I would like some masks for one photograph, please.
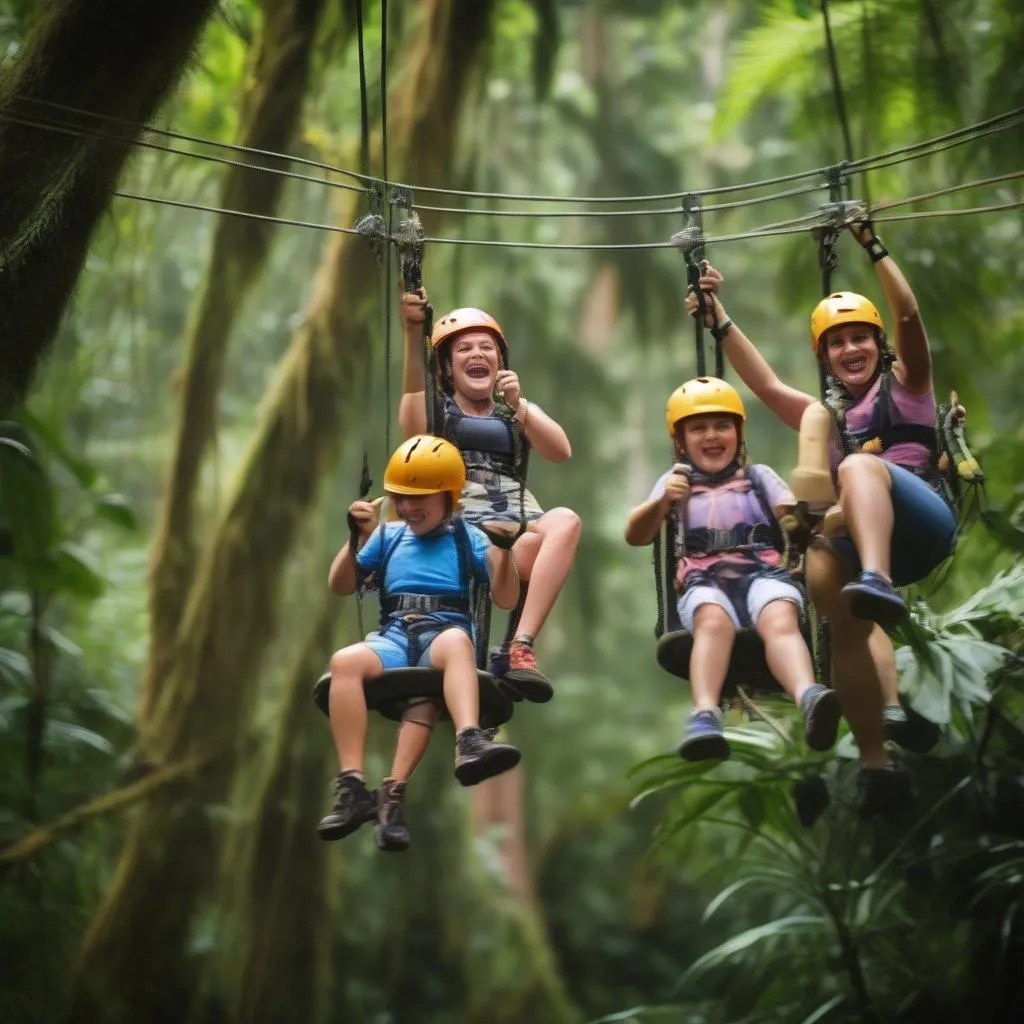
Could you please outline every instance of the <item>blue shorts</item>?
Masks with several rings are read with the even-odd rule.
[[[414,667],[431,667],[430,656],[430,646],[441,632],[453,626],[460,628],[470,637],[470,624],[466,616],[453,613],[438,613],[433,615],[411,617],[419,622],[410,622],[401,616],[391,617],[382,631],[375,631],[367,635],[365,641],[381,660],[384,671]],[[416,631],[414,643],[410,636],[409,627],[414,624],[422,626]],[[413,662],[409,659],[418,653]]]
[[[949,504],[925,481],[906,468],[886,462],[890,474],[894,523],[891,547],[891,568],[893,583],[897,586],[906,586],[922,580],[954,551],[957,532],[957,518]],[[855,576],[861,571],[861,563],[852,539],[843,536],[834,542]]]

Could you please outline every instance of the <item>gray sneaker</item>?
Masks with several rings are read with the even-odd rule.
[[[835,744],[842,711],[838,697],[835,691],[821,684],[816,683],[807,690],[801,699],[800,704],[808,746],[814,751],[827,751]]]

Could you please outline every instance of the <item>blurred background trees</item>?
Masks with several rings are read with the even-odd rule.
[[[355,3],[313,0],[165,7],[180,50],[165,68],[166,102],[130,84],[151,37],[111,38],[106,86],[62,102],[124,119],[145,145],[115,164],[90,134],[114,125],[18,100],[58,4],[0,4],[0,129],[11,168],[68,138],[104,157],[87,206],[58,172],[49,207],[23,178],[0,225],[5,354],[52,346],[27,398],[0,423],[0,914],[0,1019],[16,1021],[518,1022],[1005,1021],[1021,1005],[1024,755],[1019,378],[1024,327],[1018,280],[1024,251],[1019,210],[878,224],[919,295],[936,356],[936,389],[960,391],[987,474],[987,522],[966,532],[952,568],[915,592],[916,617],[899,638],[903,695],[946,730],[938,748],[915,760],[920,814],[903,828],[867,828],[852,813],[853,747],[845,736],[833,757],[807,751],[786,705],[769,701],[770,724],[733,714],[735,758],[709,770],[668,756],[686,711],[687,692],[653,661],[654,590],[648,556],[621,543],[623,517],[667,464],[662,401],[695,367],[678,252],[426,244],[425,282],[436,309],[480,303],[504,325],[526,392],[567,426],[575,458],[557,468],[532,460],[531,486],[546,505],[571,505],[586,522],[577,566],[543,642],[558,697],[546,707],[520,706],[509,733],[525,752],[522,771],[476,793],[454,785],[445,728],[411,788],[412,851],[383,859],[366,833],[327,847],[313,833],[333,771],[331,741],[308,693],[330,650],[356,639],[355,610],[324,595],[325,568],[343,538],[365,446],[375,478],[388,452],[400,379],[396,272],[390,271],[391,332],[381,309],[387,275],[364,238],[115,196],[102,189],[351,229],[370,199],[321,165],[360,165],[360,97]],[[388,178],[419,185],[527,195],[666,196],[828,166],[844,156],[817,5],[791,0],[758,4],[435,0],[388,6]],[[1022,104],[1024,13],[1007,1],[837,0],[830,9],[856,158],[944,133]],[[726,275],[729,307],[785,378],[814,390],[805,321],[821,284],[810,232],[709,245],[708,256]],[[577,205],[454,196],[415,191],[428,235],[512,243],[662,242],[683,225],[678,200]],[[850,192],[879,204],[1020,170],[1024,151],[1017,128],[853,177]],[[815,213],[828,194],[817,180],[769,203],[705,212],[712,238]],[[381,174],[381,6],[366,0],[363,9],[372,173]],[[787,473],[796,458],[792,436],[749,399],[753,454]],[[1020,187],[1011,179],[908,207],[930,212],[1016,201]],[[813,828],[798,823],[791,787],[817,777],[832,801]],[[877,294],[868,262],[844,239],[835,282]],[[30,252],[51,260],[62,228],[75,236],[58,272],[26,271]],[[305,164],[212,147],[202,139],[299,156]],[[393,731],[377,723],[375,774]]]

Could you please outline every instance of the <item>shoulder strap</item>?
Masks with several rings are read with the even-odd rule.
[[[767,487],[759,466],[752,464],[746,467],[746,473],[752,489],[768,522],[771,533],[773,546],[780,552],[785,551],[785,543],[782,531],[767,495]]]
[[[381,562],[377,572],[378,582],[377,586],[382,603],[387,596],[386,587],[386,571],[389,561],[396,550],[402,538],[403,526],[395,530],[392,538],[388,540],[387,524],[381,524],[382,536],[381,540],[382,548]]]

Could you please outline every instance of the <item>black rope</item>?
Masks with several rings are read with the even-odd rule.
[[[388,5],[387,0],[381,0],[381,40],[380,71],[381,117],[382,147],[382,184],[387,195],[388,186],[388,90],[387,74],[388,68]]]
[[[871,57],[868,5],[868,0],[861,0],[861,39],[862,47],[861,60],[862,82],[867,110],[874,110],[874,68]],[[869,179],[869,173],[867,169],[862,172],[860,193],[867,207],[871,207]],[[863,131],[862,136],[862,145],[865,149],[868,145],[867,130],[868,118],[862,118]],[[852,155],[848,150],[847,159],[852,162]]]
[[[360,122],[361,126],[360,143],[360,167],[363,175],[368,177],[370,169],[368,98],[365,64],[364,41],[364,25],[362,0],[354,0],[357,35],[358,61],[360,92]]]
[[[389,196],[387,207],[387,239],[392,240],[394,204],[388,192],[388,7],[387,0],[381,0],[380,89],[381,104],[382,170],[384,194]],[[391,361],[391,314],[392,262],[389,248],[385,254],[384,297],[383,307],[384,327],[385,444],[385,450],[390,453],[390,433]]]
[[[368,102],[368,92],[365,68],[362,0],[355,0],[355,14],[356,18],[361,120],[360,155],[363,175],[369,175],[370,166]],[[381,237],[384,229],[381,207],[384,195],[378,185],[370,190],[370,213],[357,222],[357,229],[368,241],[376,256],[379,274],[380,260],[386,257],[386,239]],[[360,497],[365,499],[373,486],[369,466],[369,415],[363,415],[361,427],[361,448]],[[367,360],[366,377],[366,393],[368,401],[372,402],[373,380],[373,356]],[[361,619],[361,605],[359,612]]]
[[[846,109],[845,101],[828,12],[828,0],[821,0],[821,8],[824,25],[828,57],[836,105],[844,142],[846,160],[853,162],[852,143]]]

